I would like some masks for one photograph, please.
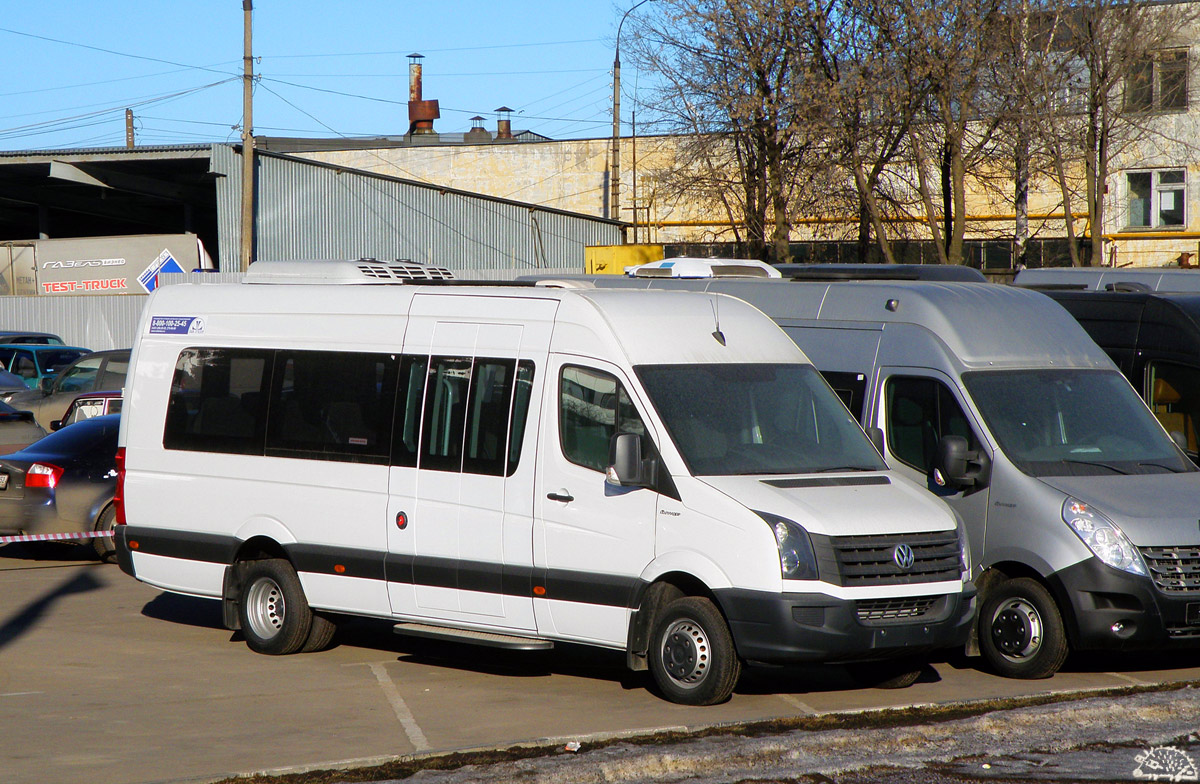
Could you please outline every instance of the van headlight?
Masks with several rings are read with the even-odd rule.
[[[1107,565],[1133,574],[1147,576],[1147,569],[1138,551],[1118,527],[1096,510],[1092,509],[1084,502],[1069,497],[1065,500],[1062,510],[1063,519],[1098,558]]]
[[[815,556],[808,533],[802,526],[784,518],[757,510],[758,515],[771,526],[776,541],[782,578],[792,580],[817,580],[818,576]]]

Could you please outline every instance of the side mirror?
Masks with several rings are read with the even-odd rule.
[[[606,473],[606,481],[611,485],[637,487],[652,487],[656,481],[657,461],[642,459],[641,436],[624,432],[613,437],[610,447],[610,465]]]
[[[39,388],[43,395],[48,395],[51,393],[55,377],[51,376],[41,377],[39,384]]]
[[[933,480],[938,486],[956,489],[977,487],[981,488],[987,485],[990,472],[990,460],[983,450],[968,450],[968,442],[963,436],[946,435],[939,440],[933,467]]]
[[[50,427],[51,431],[57,431],[63,428],[63,420],[51,420]]]

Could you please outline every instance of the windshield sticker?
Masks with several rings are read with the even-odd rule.
[[[202,334],[206,326],[202,317],[181,317],[153,316],[149,328],[149,334],[174,334],[178,335],[195,334]]]

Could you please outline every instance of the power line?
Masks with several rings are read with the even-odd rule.
[[[122,57],[166,64],[185,69],[199,70],[228,75],[229,71],[219,71],[212,68],[182,63],[159,58],[133,54],[77,42],[68,41],[6,28],[0,28],[0,32],[11,34],[64,45],[96,51]]]
[[[492,45],[469,47],[460,47],[427,49],[423,51],[432,53],[443,52],[480,51],[503,49],[569,45],[600,42],[605,39],[592,38],[565,41],[547,42],[537,42],[518,44]],[[399,55],[408,56],[404,50],[392,51],[327,53],[292,55],[264,55],[270,59],[290,59],[336,57]]]

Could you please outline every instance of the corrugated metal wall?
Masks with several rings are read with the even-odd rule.
[[[404,258],[458,270],[506,270],[516,274],[549,268],[573,268],[582,271],[585,246],[621,244],[621,226],[599,218],[574,214],[277,155],[258,154],[256,258],[273,260],[373,258],[386,259]],[[240,158],[229,145],[214,145],[212,169],[223,176],[216,182],[221,262],[228,269],[238,257]]]

